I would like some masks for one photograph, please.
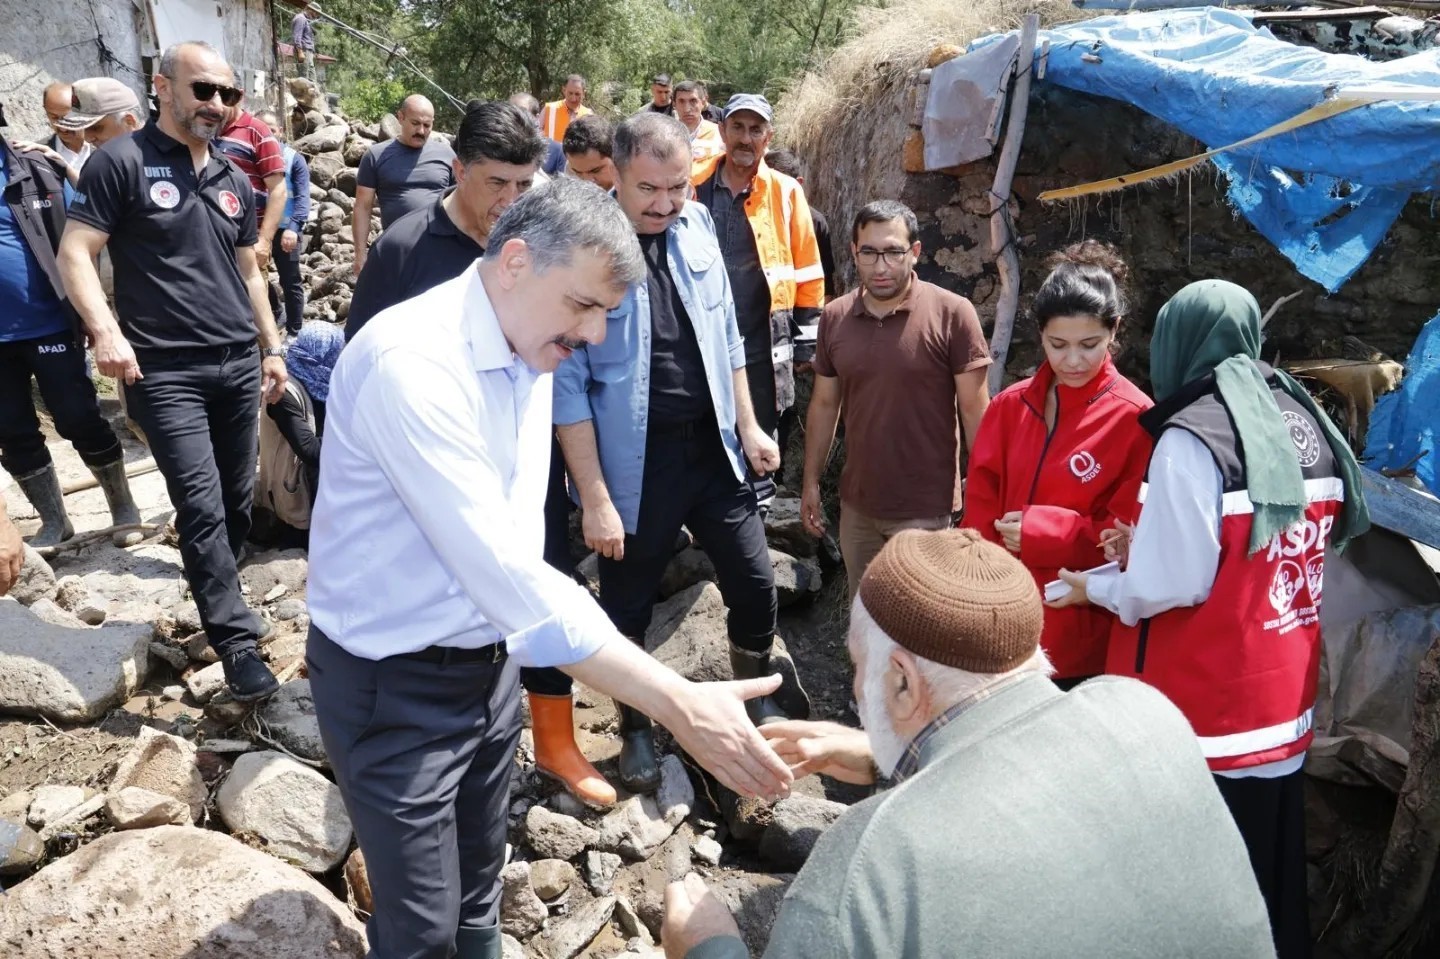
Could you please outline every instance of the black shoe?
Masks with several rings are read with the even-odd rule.
[[[617,702],[620,718],[620,727],[622,746],[618,762],[620,783],[631,794],[654,793],[660,786],[660,770],[654,742],[653,724],[650,718],[639,711]]]
[[[747,700],[745,704],[747,714],[756,726],[793,719],[807,719],[810,713],[809,699],[800,685],[791,662],[789,671],[784,668],[779,657],[773,657],[771,651],[759,652],[742,649],[732,642],[729,647],[732,670],[735,679],[742,680],[773,675],[778,672],[782,675],[782,687],[772,694]]]
[[[240,702],[251,702],[271,696],[279,689],[279,684],[272,672],[260,659],[254,649],[247,649],[222,657],[223,669],[229,690],[234,699]]]

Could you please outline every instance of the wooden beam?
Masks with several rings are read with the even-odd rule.
[[[990,199],[990,229],[992,250],[996,256],[1001,288],[990,345],[993,362],[989,375],[989,388],[992,395],[998,393],[1003,384],[1020,294],[1020,263],[1017,247],[1018,238],[1011,229],[1007,212],[1015,171],[1025,131],[1039,23],[1039,14],[1029,14],[1021,29],[1015,82],[1010,102],[1010,113]]]
[[[1362,467],[1362,479],[1365,497],[1372,523],[1433,548],[1440,549],[1440,500],[1423,492],[1368,468]]]

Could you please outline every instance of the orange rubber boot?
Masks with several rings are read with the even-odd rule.
[[[573,722],[573,701],[570,695],[546,695],[528,693],[537,766],[540,772],[560,781],[572,795],[587,805],[598,807],[611,806],[617,801],[616,791],[586,759],[575,742]]]

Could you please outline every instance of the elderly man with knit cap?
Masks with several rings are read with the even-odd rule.
[[[1266,911],[1241,839],[1210,777],[1194,734],[1178,710],[1162,696],[1137,682],[1104,676],[1064,695],[1048,678],[1050,666],[1039,646],[1043,607],[1032,578],[1017,559],[971,530],[913,531],[894,536],[867,569],[854,604],[848,641],[864,732],[829,723],[784,722],[761,729],[798,777],[815,772],[862,785],[884,775],[894,786],[849,809],[822,837],[786,895],[764,957],[1015,957],[1274,957]],[[693,873],[667,890],[663,943],[669,959],[738,959],[749,955],[729,912]]]

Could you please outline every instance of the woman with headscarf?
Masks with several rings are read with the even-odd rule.
[[[256,539],[280,545],[304,545],[308,537],[310,514],[318,484],[321,444],[331,375],[344,345],[343,332],[327,322],[313,321],[304,324],[287,349],[285,360],[290,379],[281,400],[266,407],[260,430],[260,475],[255,489]]]
[[[1112,635],[1106,672],[1138,678],[1163,691],[1186,715],[1246,844],[1268,908],[1279,959],[1310,955],[1305,861],[1302,762],[1311,739],[1320,650],[1319,612],[1327,541],[1339,550],[1369,527],[1357,462],[1341,433],[1294,378],[1259,361],[1261,312],[1253,295],[1233,283],[1208,279],[1183,288],[1159,312],[1151,344],[1151,377],[1157,404],[1141,421],[1156,438],[1124,571],[1089,575],[1060,572],[1073,591],[1056,606],[1088,601],[1114,611],[1125,627]]]

